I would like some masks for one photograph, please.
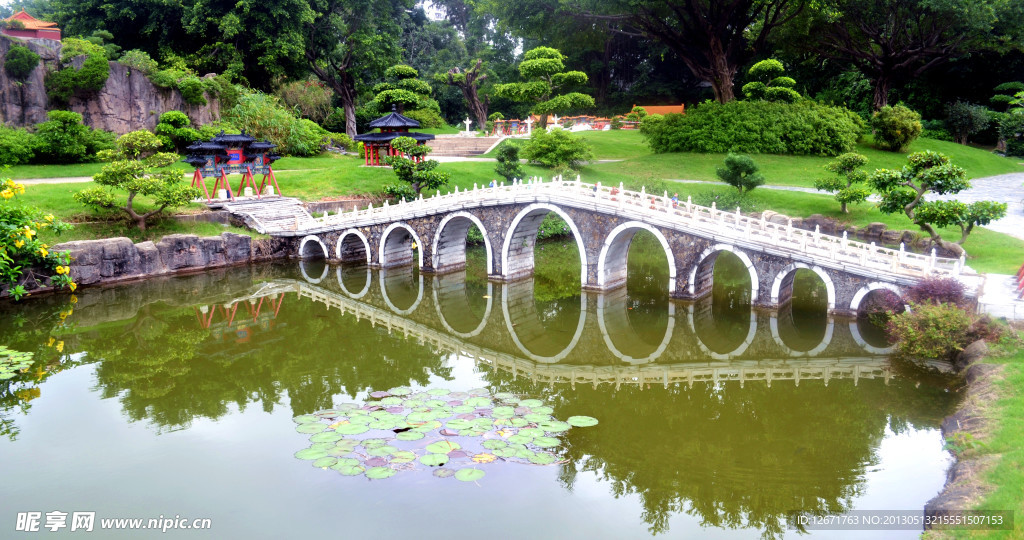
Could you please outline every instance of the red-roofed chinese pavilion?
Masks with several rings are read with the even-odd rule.
[[[44,39],[61,40],[61,30],[57,27],[56,23],[37,20],[23,10],[6,19],[7,22],[16,21],[20,22],[23,28],[16,28],[12,27],[0,29],[0,33],[14,37],[30,39]]]

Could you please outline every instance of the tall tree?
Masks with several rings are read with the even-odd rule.
[[[564,63],[565,56],[558,50],[548,47],[537,47],[526,52],[518,68],[524,82],[501,84],[494,87],[494,94],[517,101],[534,103],[531,112],[540,116],[540,127],[546,127],[547,115],[567,110],[594,107],[594,101],[591,96],[577,92],[565,92],[571,88],[585,84],[589,78],[585,73],[578,71],[566,71]]]
[[[485,96],[481,99],[478,91],[488,77],[486,73],[482,71],[483,61],[478,59],[472,68],[465,70],[459,67],[454,67],[440,77],[445,84],[459,88],[462,92],[470,112],[474,117],[478,127],[482,130],[486,126],[490,96]]]
[[[813,35],[815,39],[785,39],[792,45],[808,51],[854,65],[874,83],[873,105],[876,110],[887,105],[890,91],[894,85],[915,79],[942,64],[954,60],[969,51],[1013,42],[992,33],[1001,19],[1012,20],[1012,12],[1021,10],[1021,4],[999,0],[945,0],[941,2],[930,0],[824,0],[814,3],[802,18],[789,29],[791,37]],[[1000,32],[1019,31],[1014,25],[1002,25]]]
[[[606,22],[614,32],[654,40],[661,43],[677,55],[697,78],[710,84],[718,101],[723,103],[735,99],[734,78],[740,67],[764,49],[769,35],[779,27],[794,18],[803,8],[808,0],[564,0],[575,6],[576,10],[593,20]]]
[[[377,104],[377,108],[382,112],[390,110],[394,105],[399,113],[404,113],[406,108],[415,109],[429,99],[432,89],[429,83],[420,79],[418,71],[410,66],[400,64],[389,67],[385,72],[385,81],[374,85],[373,90],[375,94],[374,100]]]
[[[356,136],[355,111],[358,93],[368,81],[379,78],[380,74],[399,58],[397,23],[413,5],[412,0],[311,0],[310,5],[316,15],[306,26],[306,59],[311,72],[332,88],[340,101],[346,117],[346,135]]]

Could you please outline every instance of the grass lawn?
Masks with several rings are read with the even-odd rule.
[[[1024,518],[1020,512],[1024,504],[1024,395],[1018,390],[1024,387],[1024,350],[1019,350],[1019,343],[1002,352],[1001,356],[987,358],[988,362],[1005,364],[1004,379],[997,383],[999,398],[988,415],[995,420],[994,427],[995,431],[981,447],[972,451],[998,456],[996,463],[987,473],[984,480],[995,488],[975,509],[1014,511],[1014,531],[944,531],[950,536],[957,538],[984,539],[1024,538]]]

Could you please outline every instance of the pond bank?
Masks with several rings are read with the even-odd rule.
[[[941,429],[948,448],[953,454],[956,460],[947,472],[947,479],[943,490],[925,505],[924,512],[926,517],[961,516],[964,511],[976,508],[996,489],[987,479],[988,473],[1000,460],[1001,454],[983,451],[995,432],[1000,428],[995,408],[1000,396],[999,384],[1005,377],[1006,365],[985,362],[990,351],[985,342],[979,340],[962,351],[954,365],[962,372],[965,380],[964,397],[957,411],[943,420]],[[949,538],[949,531],[932,530],[925,534],[925,538]]]

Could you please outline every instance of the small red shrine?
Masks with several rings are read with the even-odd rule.
[[[380,129],[377,133],[368,133],[356,135],[353,140],[364,142],[365,164],[369,166],[380,166],[385,165],[382,161],[382,156],[390,156],[399,154],[389,145],[393,139],[404,136],[414,138],[419,145],[424,145],[426,141],[435,139],[435,135],[408,131],[412,128],[419,128],[421,124],[417,121],[397,113],[393,105],[392,112],[385,116],[372,121],[368,126],[372,129]]]
[[[28,39],[42,39],[61,40],[61,32],[56,23],[37,20],[23,10],[6,19],[7,22],[17,21],[21,24],[22,28],[17,28],[11,27],[0,29],[0,33],[10,36]]]

